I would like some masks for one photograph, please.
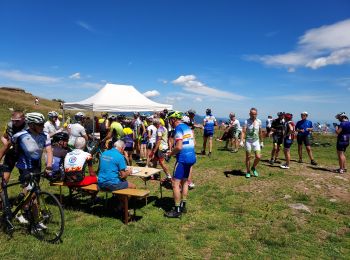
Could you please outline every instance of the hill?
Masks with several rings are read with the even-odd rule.
[[[19,88],[5,87],[0,87],[0,129],[3,129],[6,124],[11,116],[11,109],[16,110],[21,110],[25,112],[30,112],[35,111],[40,112],[46,115],[48,111],[54,110],[59,111],[59,102],[52,101],[44,98],[38,97],[40,101],[38,106],[34,104],[35,97],[30,93],[28,93],[23,90]]]

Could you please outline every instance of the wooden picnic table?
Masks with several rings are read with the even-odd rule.
[[[146,167],[132,166],[133,171],[137,171],[139,172],[135,172],[130,175],[132,177],[141,177],[144,181],[146,187],[148,178],[152,177],[153,175],[158,174],[160,175],[160,180],[161,180],[161,169]],[[162,199],[162,188],[161,181],[160,182],[159,180],[160,188],[160,193]]]

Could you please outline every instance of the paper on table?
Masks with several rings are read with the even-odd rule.
[[[140,170],[135,168],[132,169],[132,174],[135,174],[140,172]]]

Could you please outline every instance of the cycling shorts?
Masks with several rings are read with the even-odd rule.
[[[204,137],[212,137],[214,134],[214,132],[209,130],[204,130]]]
[[[160,150],[158,149],[155,154],[154,157],[156,160],[160,161],[164,161],[167,150]]]
[[[245,145],[245,147],[246,151],[250,153],[251,151],[256,152],[260,152],[261,150],[261,148],[259,140],[254,141],[246,140]]]
[[[298,145],[302,145],[304,142],[305,146],[310,146],[311,144],[310,140],[310,136],[308,135],[297,135],[297,141]]]
[[[168,133],[168,137],[170,138],[174,138],[175,136],[175,130],[170,130]]]
[[[283,135],[275,134],[272,135],[273,142],[274,144],[281,145],[283,142]]]
[[[348,146],[349,146],[349,142],[340,142],[338,141],[336,145],[337,151],[341,151],[345,152]]]
[[[154,148],[155,144],[156,143],[147,143],[147,149],[152,150]]]
[[[116,184],[102,184],[104,185],[99,184],[99,189],[103,191],[112,191],[124,189],[128,188],[128,181],[123,181]]]
[[[190,171],[193,164],[182,163],[180,162],[176,162],[173,175],[173,178],[179,180],[187,179],[189,176]]]
[[[283,142],[284,146],[285,149],[290,149],[290,147],[291,147],[293,143],[293,139],[285,138],[284,140],[284,144]]]
[[[4,168],[5,166],[5,171],[8,172],[12,172],[13,168],[14,168],[16,163],[18,159],[18,157],[17,153],[16,153],[14,148],[11,148],[6,152],[3,164]]]

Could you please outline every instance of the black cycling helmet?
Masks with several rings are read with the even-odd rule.
[[[206,111],[206,115],[211,115],[212,112],[210,108],[207,108]]]
[[[60,141],[68,141],[69,137],[69,135],[67,133],[63,132],[59,132],[55,134],[52,137],[53,144],[54,143],[56,143]]]
[[[114,115],[110,115],[108,119],[111,121],[114,121],[118,118]]]
[[[277,116],[280,116],[285,115],[285,112],[279,112],[278,111]]]

